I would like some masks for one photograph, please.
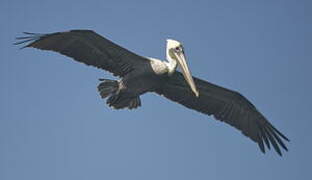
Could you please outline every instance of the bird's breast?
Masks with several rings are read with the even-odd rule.
[[[149,58],[150,60],[150,65],[153,71],[156,75],[162,75],[168,73],[168,68],[165,62],[154,58]]]

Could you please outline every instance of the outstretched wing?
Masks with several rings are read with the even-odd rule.
[[[108,71],[112,73],[116,76],[124,77],[124,76],[136,68],[148,62],[145,58],[135,54],[117,45],[105,38],[90,30],[72,30],[65,32],[58,32],[49,34],[45,34],[29,33],[25,32],[24,34],[29,35],[26,37],[18,37],[17,40],[19,40],[15,45],[24,43],[28,43],[23,48],[27,47],[31,47],[43,50],[49,50],[61,53],[87,65],[91,65]]]
[[[240,130],[245,135],[257,143],[264,154],[265,150],[264,142],[269,150],[270,148],[270,143],[279,155],[282,155],[280,148],[280,146],[286,150],[288,150],[283,141],[284,140],[289,141],[287,137],[280,132],[257,110],[255,106],[239,93],[223,88],[197,78],[193,77],[196,85],[199,91],[199,97],[195,96],[185,81],[182,74],[180,72],[176,72],[164,82],[163,86],[156,91],[158,94],[162,95],[171,100],[181,104],[187,107],[208,115],[213,115],[218,120],[223,121],[231,125]]]

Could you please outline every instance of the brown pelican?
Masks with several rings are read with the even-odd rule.
[[[87,65],[91,65],[101,69],[106,70],[121,78],[119,81],[104,79],[100,79],[101,83],[98,86],[98,90],[102,98],[107,98],[107,104],[111,107],[118,109],[128,108],[133,109],[141,106],[140,95],[149,92],[153,92],[163,96],[186,107],[208,115],[212,115],[218,120],[223,121],[240,130],[246,136],[258,144],[262,152],[265,153],[265,146],[270,149],[271,144],[278,154],[282,155],[280,148],[288,150],[283,141],[289,139],[279,131],[257,110],[255,106],[239,93],[213,84],[192,76],[185,59],[184,49],[181,43],[175,40],[167,39],[166,58],[168,62],[153,58],[143,57],[129,51],[117,45],[105,38],[90,30],[73,30],[65,32],[59,32],[48,34],[25,33],[27,37],[18,37],[16,44],[20,44],[30,42],[23,47],[31,47],[43,50],[48,50],[55,51],[72,58]],[[175,71],[178,65],[181,69],[182,73]]]

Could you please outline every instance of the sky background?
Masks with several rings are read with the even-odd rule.
[[[125,180],[179,180],[230,179],[277,180],[311,179],[312,147],[311,139],[312,75],[311,26],[312,10],[311,1],[297,0],[252,1],[248,0],[234,1],[213,0],[197,1],[129,1],[109,0],[86,1],[0,0],[0,83],[0,180]],[[111,74],[73,61],[69,58],[55,53],[30,49],[20,50],[12,44],[16,36],[20,36],[23,31],[45,33],[70,30],[71,29],[91,29],[124,47],[141,55],[165,59],[165,39],[172,38],[183,42],[193,75],[225,87],[239,91],[254,103],[261,112],[280,130],[290,138],[289,151],[280,158],[274,150],[262,155],[256,144],[228,125],[183,107],[155,94],[146,94],[141,98],[143,106],[136,110],[113,110],[107,107],[97,92],[98,78],[114,78]]]

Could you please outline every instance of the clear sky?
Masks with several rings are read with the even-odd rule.
[[[0,83],[0,180],[7,180],[147,180],[207,180],[235,180],[249,179],[258,180],[287,180],[311,178],[312,126],[311,111],[312,103],[311,90],[312,65],[311,40],[311,1],[295,0],[253,1],[247,0],[235,1],[231,0],[179,1],[131,1],[107,0],[87,1],[1,0],[0,5]],[[289,137],[291,141],[288,145],[290,151],[279,157],[273,150],[263,155],[255,143],[245,137],[237,130],[212,118],[190,110],[154,94],[147,94],[142,97],[142,107],[135,111],[124,110],[118,111],[108,108],[97,92],[98,78],[114,78],[111,74],[73,61],[69,58],[55,53],[30,49],[21,50],[12,45],[14,38],[24,31],[45,33],[70,30],[71,29],[91,29],[119,44],[141,55],[165,59],[165,40],[169,37],[183,42],[193,75],[225,87],[239,91],[254,103],[257,107],[275,126]]]

